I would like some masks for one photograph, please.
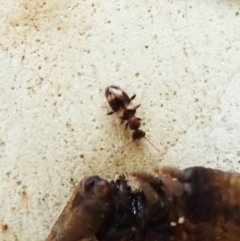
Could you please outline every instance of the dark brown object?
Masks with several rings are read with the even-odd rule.
[[[84,238],[93,236],[97,231],[102,229],[106,222],[108,222],[108,217],[113,208],[111,199],[112,193],[111,187],[109,183],[105,180],[101,179],[97,176],[91,176],[93,177],[86,178],[81,181],[75,189],[70,199],[59,218],[54,225],[50,234],[46,241],[75,241],[80,240]]]
[[[120,176],[116,181],[109,182],[96,176],[87,178],[80,182],[52,230],[46,241],[78,241],[84,238],[93,237],[100,241],[170,241],[174,240],[179,241],[235,241],[239,240],[240,234],[240,174],[220,171],[202,167],[194,167],[181,170],[169,167],[155,169],[159,176],[154,176],[144,172],[136,172],[132,174],[140,184],[140,189],[133,190],[128,185],[124,176]]]

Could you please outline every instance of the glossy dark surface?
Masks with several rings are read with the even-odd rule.
[[[124,176],[120,176],[117,180],[110,182],[95,176],[82,180],[74,192],[69,202],[58,219],[46,241],[77,241],[89,237],[95,237],[100,241],[126,241],[130,240],[143,241],[169,241],[173,240],[180,241],[235,241],[239,240],[240,232],[240,175],[236,173],[232,173],[201,167],[194,167],[181,170],[169,167],[158,169],[155,170],[159,174],[156,176],[143,172],[136,172],[132,174],[136,179],[140,185],[139,189],[133,190],[128,184]]]

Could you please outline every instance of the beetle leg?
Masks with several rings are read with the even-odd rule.
[[[162,166],[164,167],[155,168],[155,172],[157,172],[158,173],[160,178],[164,184],[174,196],[178,197],[182,195],[185,190],[184,188],[184,184],[180,181],[184,181],[184,171],[181,170],[176,168],[166,166]]]
[[[137,179],[138,183],[139,182],[145,196],[147,200],[148,206],[152,206],[157,204],[157,203],[163,206],[163,203],[160,196],[159,196],[154,187],[158,184],[155,177],[144,172],[135,172],[131,174]]]
[[[133,100],[136,96],[136,94],[132,94],[134,95],[129,99]]]
[[[157,167],[153,170],[157,173],[163,175],[167,175],[172,177],[173,178],[177,178],[179,180],[183,180],[184,178],[184,171],[177,168],[175,168],[171,166],[159,166],[161,167]]]
[[[108,114],[106,115],[111,115],[115,112],[112,111],[110,111],[106,113]]]
[[[120,119],[120,124],[121,126],[124,122],[124,120]]]
[[[139,104],[135,106],[135,109],[139,108],[141,104]]]

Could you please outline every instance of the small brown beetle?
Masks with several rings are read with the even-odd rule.
[[[131,130],[133,130],[132,135],[132,141],[131,141],[125,145],[119,150],[117,151],[120,151],[125,147],[134,141],[140,139],[144,138],[145,139],[158,151],[160,151],[145,137],[145,132],[140,129],[139,128],[141,124],[141,118],[135,117],[136,111],[140,106],[140,104],[139,104],[135,106],[132,104],[132,100],[137,96],[135,94],[130,98],[122,89],[116,86],[112,85],[107,87],[105,91],[105,95],[110,107],[111,107],[112,111],[111,111],[106,114],[111,115],[114,113],[118,116],[121,121],[121,125],[126,121],[125,127],[125,131],[128,127]]]

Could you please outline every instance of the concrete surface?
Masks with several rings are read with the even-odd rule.
[[[232,0],[219,1],[213,0],[111,1],[43,0],[0,0],[0,56],[1,60],[0,77],[0,116],[1,120],[0,131],[0,241],[29,241],[44,240],[68,199],[76,183],[85,175],[99,174],[107,178],[114,178],[115,174],[135,170],[149,170],[159,164],[170,164],[182,167],[201,165],[233,171],[240,170],[240,41],[240,2]],[[137,93],[135,104],[142,103],[136,114],[143,119],[142,126],[151,142],[161,151],[155,151],[144,139],[129,146],[121,153],[115,153],[119,148],[130,140],[130,133],[116,124],[116,116],[105,116],[108,108],[104,95],[105,87],[110,84],[120,85],[129,95]]]

